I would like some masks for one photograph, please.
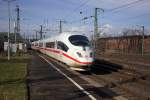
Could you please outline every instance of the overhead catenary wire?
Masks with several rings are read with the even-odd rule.
[[[131,2],[117,7],[107,10],[106,10],[104,14],[112,13],[116,13],[116,11],[121,12],[120,11],[121,10],[133,7],[136,5],[134,4],[137,4],[143,1],[148,1],[146,0],[138,0]],[[79,20],[78,21],[81,21],[86,20],[91,18],[93,17],[85,17]],[[70,21],[72,22],[72,23],[77,21]],[[137,15],[137,17],[138,17],[138,16]],[[119,10],[119,11],[118,11],[118,10]]]
[[[76,11],[86,5],[90,0],[87,0],[84,2],[76,8],[72,11]]]
[[[146,1],[148,0],[137,0],[126,4],[124,4],[123,5],[110,9],[105,11],[105,14],[112,13],[116,13],[121,11],[119,10],[127,9],[135,6],[135,4],[142,3],[140,2]]]
[[[145,0],[138,0],[131,2],[117,7],[107,10],[104,14],[107,14],[111,12],[112,13],[116,13],[117,10],[121,10],[129,8],[134,7],[134,5],[139,3],[143,1],[147,1]],[[85,18],[87,17],[85,17],[81,19],[71,21],[70,23],[74,23],[78,22],[89,19],[89,18],[93,18],[91,16],[89,17]],[[83,6],[84,5],[89,2],[88,0],[82,4],[78,7],[79,8]],[[73,10],[77,10],[77,7],[76,9]]]
[[[134,7],[141,4],[142,2],[147,1],[149,0],[135,0],[137,1],[133,1],[119,6],[108,10],[106,10],[105,14],[107,14],[112,13],[110,14],[115,13],[117,13],[123,11],[121,10],[126,10],[126,9]],[[76,20],[74,20],[70,22],[71,24],[83,21],[93,18],[91,17],[84,17],[84,18]],[[138,18],[143,16],[150,15],[150,14],[146,13],[145,14],[134,16],[127,19],[133,19]],[[82,25],[81,24],[81,26],[82,26]]]
[[[87,1],[82,2],[79,6],[74,9],[73,10],[70,14],[66,15],[63,19],[66,19],[66,17],[69,17],[67,16],[72,17],[75,12],[79,9],[86,5],[90,0],[85,0]],[[65,21],[65,23],[71,24],[75,22],[79,22],[83,19],[78,19],[80,20],[75,20],[71,22]]]
[[[130,3],[130,4],[125,4],[125,5],[111,9],[110,12],[112,12],[114,14],[114,13],[118,13],[116,12],[117,10],[123,10],[123,9],[127,9],[135,6],[135,4],[138,4],[145,1],[149,1],[149,0],[138,0]],[[150,13],[143,13],[143,14],[135,15],[135,16],[131,16],[132,17],[124,18],[123,19],[121,18],[121,19],[117,19],[117,22],[118,20],[133,20],[133,19],[137,19],[137,18],[143,17],[143,16],[149,16],[150,15]],[[107,15],[109,13],[109,11],[108,12],[106,12]],[[133,4],[134,4],[134,5]],[[126,6],[125,6],[126,5]],[[115,12],[114,11],[115,11]],[[119,12],[119,11],[118,12]]]
[[[95,17],[93,16],[87,16],[89,17],[85,17],[81,19],[74,20],[69,22],[70,24],[75,23],[77,23],[85,20],[91,18]]]
[[[78,6],[74,9],[73,8],[72,12],[63,17],[64,20],[66,17],[72,17],[76,11],[79,11],[77,10],[83,7],[88,3],[89,3],[90,0],[87,0],[83,2]]]

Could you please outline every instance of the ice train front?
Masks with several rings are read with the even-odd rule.
[[[70,43],[72,48],[71,48],[72,50],[70,51],[75,59],[73,59],[74,61],[75,62],[71,64],[73,65],[72,69],[82,71],[90,70],[90,66],[93,64],[94,58],[94,54],[92,53],[94,53],[90,42],[86,36],[82,35],[70,35],[68,39]]]

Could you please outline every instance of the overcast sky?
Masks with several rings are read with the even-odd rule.
[[[63,30],[65,31],[72,30],[76,30],[85,31],[85,34],[91,32],[89,31],[93,31],[93,18],[87,19],[89,20],[82,21],[83,18],[86,17],[94,15],[94,7],[103,8],[105,12],[99,11],[98,16],[99,22],[98,22],[100,29],[101,29],[109,33],[116,34],[118,34],[122,28],[141,28],[136,25],[142,26],[143,24],[148,31],[150,27],[150,11],[149,7],[150,3],[150,0],[17,0],[13,2],[11,4],[11,30],[13,33],[13,20],[14,22],[16,16],[15,13],[15,7],[17,3],[19,5],[21,10],[20,14],[21,20],[21,31],[22,33],[31,34],[35,33],[34,30],[40,30],[40,25],[44,25],[46,29],[53,30],[58,30],[58,23],[59,19],[67,21],[63,24]],[[0,31],[8,31],[8,20],[7,7],[7,3],[2,0],[0,0]],[[48,31],[50,32],[46,33],[48,35],[52,34],[55,31]]]

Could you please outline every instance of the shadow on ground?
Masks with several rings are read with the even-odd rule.
[[[117,71],[122,69],[123,68],[122,65],[118,65],[118,64],[103,60],[98,59],[97,58],[91,68],[91,73],[100,75],[111,74],[113,72],[117,72]]]

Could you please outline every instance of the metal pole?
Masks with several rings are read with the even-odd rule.
[[[37,40],[37,30],[36,32],[36,42]]]
[[[65,21],[61,20],[59,22],[59,33],[62,33],[62,23],[65,23]]]
[[[95,8],[94,21],[94,33],[96,37],[99,36],[98,31],[98,10],[102,11],[103,13],[104,11],[104,9],[100,8]],[[92,16],[91,15],[91,17],[92,17]]]
[[[105,11],[101,8],[95,8],[94,19],[94,45],[95,51],[96,53],[97,44],[96,43],[98,35],[99,37],[98,30],[98,10],[101,10],[103,12]]]
[[[20,15],[19,11],[20,13],[19,5],[16,5],[17,18],[17,23],[16,24],[17,28],[16,26],[17,32],[17,34],[20,34]]]
[[[98,23],[97,12],[98,8],[95,8],[94,19],[94,31],[93,40],[94,50],[96,53],[96,37],[98,33]]]
[[[144,54],[144,26],[142,26],[142,57]]]
[[[98,34],[98,23],[97,12],[98,8],[95,8],[94,21],[94,36],[96,39],[96,35]]]
[[[16,37],[16,22],[14,20],[14,38],[15,50],[16,48],[15,54],[17,52],[17,48]]]
[[[43,37],[42,34],[43,36],[43,27],[44,26],[40,25],[41,29],[40,30],[40,39],[44,38]]]
[[[23,38],[24,36],[24,42],[26,42],[26,37],[25,32]]]
[[[58,22],[60,22],[59,27],[59,33],[62,33],[62,22],[65,22],[61,20]]]
[[[9,25],[8,36],[8,60],[10,60],[10,1],[8,1],[8,16],[9,24],[8,27]]]
[[[12,1],[16,1],[14,0],[4,0],[2,1],[7,1],[8,5],[8,60],[10,60],[10,2]]]
[[[15,41],[15,45],[16,43],[16,22],[14,20],[14,31]]]
[[[60,28],[59,33],[62,33],[62,21],[60,19],[60,24],[59,28],[60,26],[59,30]]]

